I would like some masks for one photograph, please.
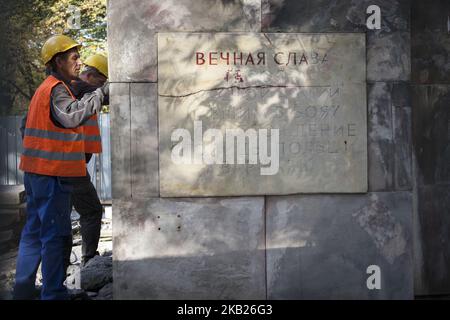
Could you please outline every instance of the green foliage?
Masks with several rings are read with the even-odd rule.
[[[55,34],[64,34],[70,36],[83,45],[82,52],[82,59],[95,52],[106,53],[106,0],[50,0],[46,1],[36,0],[0,0],[0,64],[0,115],[10,115],[23,113],[27,110],[29,102],[35,90],[45,77],[44,68],[40,58],[40,50],[46,39]],[[70,29],[68,24],[74,12],[69,9],[71,5],[80,8],[80,30]]]

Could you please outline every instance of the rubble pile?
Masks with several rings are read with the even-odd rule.
[[[101,234],[98,249],[99,255],[91,258],[83,267],[81,263],[81,237],[79,233],[78,214],[72,214],[73,246],[71,256],[71,264],[68,269],[68,275],[66,281],[66,285],[70,292],[75,295],[79,295],[81,299],[88,298],[94,300],[112,300],[112,230],[110,217],[104,217],[102,220]]]

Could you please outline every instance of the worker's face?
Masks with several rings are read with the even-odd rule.
[[[105,83],[107,79],[105,76],[98,72],[87,72],[80,75],[81,80],[82,80],[88,83],[89,85],[97,87],[101,87]]]
[[[82,64],[79,53],[77,48],[72,49],[65,55],[57,58],[56,62],[57,62],[58,69],[61,75],[65,78],[69,80],[74,80],[78,78],[81,68]]]

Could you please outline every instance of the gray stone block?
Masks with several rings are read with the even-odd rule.
[[[130,110],[130,88],[129,84],[121,83],[111,83],[110,88],[111,132],[111,152],[112,196],[114,198],[131,197],[131,136],[130,121],[131,117]]]
[[[204,198],[202,199],[158,199],[126,201],[114,200],[113,218],[114,222],[114,299],[265,299],[265,262],[264,198]]]
[[[412,33],[411,53],[412,75],[412,81],[417,84],[450,83],[450,40],[448,33],[428,31],[430,32],[424,32]]]
[[[157,90],[157,85],[152,83],[133,83],[131,86],[131,159],[132,166],[131,173],[131,178],[132,194],[133,198],[146,198],[159,196],[159,168],[158,145]]]
[[[393,105],[393,111],[394,143],[394,157],[395,169],[394,174],[395,190],[412,190],[412,147],[411,124],[411,109],[400,106]]]
[[[411,161],[412,157],[411,144],[411,115],[409,87],[406,83],[391,83],[380,82],[368,85],[368,158],[369,191],[378,191],[411,190],[412,168]]]
[[[389,89],[389,84],[385,83],[368,84],[368,173],[369,191],[375,191],[392,190],[394,185],[393,179],[394,165],[394,153],[392,112],[392,108]]]
[[[412,87],[412,122],[413,124],[412,131],[414,143],[414,151],[417,161],[417,168],[416,177],[418,185],[447,184],[450,180],[450,108],[450,85],[420,85]]]
[[[367,31],[367,81],[410,81],[411,70],[410,63],[410,33],[406,31],[404,32],[388,32],[390,33]]]
[[[366,195],[338,195],[332,196],[316,195],[269,197],[267,201],[267,286],[269,299],[413,299],[412,250],[412,214],[411,195],[406,191],[396,193],[370,193]],[[367,286],[367,268],[371,265],[380,266],[381,276],[381,289],[369,290]]]
[[[415,258],[420,260],[415,262],[417,266],[416,276],[419,280],[417,285],[418,289],[417,294],[423,295],[446,294],[450,294],[450,187],[450,183],[443,185],[427,186],[418,188],[418,212],[417,216],[418,224],[417,236],[416,241],[420,242],[421,246],[421,252],[415,252]]]
[[[427,1],[417,0],[411,0],[411,17],[413,18],[411,24],[411,29],[412,33],[420,31],[448,32],[448,28],[447,23],[448,19],[448,15],[450,11],[450,3],[446,0],[431,0]]]
[[[262,32],[363,32],[367,31],[366,22],[368,15],[366,12],[368,6],[373,5],[379,5],[381,12],[381,32],[409,31],[410,17],[409,0],[304,0],[300,1],[294,0],[262,0]]]
[[[450,83],[450,39],[449,35],[450,29],[449,17],[450,7],[450,2],[446,0],[439,0],[427,1],[413,0],[411,7],[411,15],[413,18],[411,28],[411,52],[412,78],[413,82],[422,84],[441,83]]]
[[[165,197],[260,195],[290,194],[302,192],[350,193],[367,191],[367,120],[365,70],[365,34],[274,34],[266,35],[250,33],[159,33],[158,70],[160,160],[160,194]],[[262,52],[267,56],[265,63],[234,66],[224,61],[196,64],[196,51],[225,53],[246,52],[250,58],[250,53]],[[262,142],[268,141],[264,132],[271,128],[271,162],[264,164],[262,160],[265,153]],[[235,138],[226,135],[234,128],[247,132],[249,139],[235,144]],[[234,73],[230,68],[237,68],[245,80],[236,83]],[[213,130],[218,133],[212,142],[207,136]],[[276,60],[276,56],[285,56],[283,65]],[[182,140],[177,136],[181,130],[185,135]]]
[[[260,32],[260,0],[171,0],[167,1],[149,0],[145,1],[139,0],[111,0],[108,5],[108,33],[110,76],[111,81],[131,82],[136,81],[157,81],[157,32],[178,31],[200,32],[249,31]]]
[[[410,5],[408,0],[398,0],[394,1],[386,0],[308,0],[304,1],[286,0],[263,0],[262,9],[262,30],[266,32],[367,32],[367,80],[375,81],[410,80],[410,38],[409,34],[410,16]],[[369,30],[366,26],[366,20],[369,16],[366,11],[369,5],[379,5],[381,12],[381,30]]]

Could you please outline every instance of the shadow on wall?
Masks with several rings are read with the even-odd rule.
[[[327,196],[301,196],[269,197],[266,210],[254,209],[262,198],[248,198],[242,201],[234,198],[174,199],[157,199],[119,204],[119,215],[115,215],[114,262],[115,299],[265,299],[267,294],[268,299],[409,299],[413,297],[410,207],[411,199],[408,193],[399,193],[395,195],[373,194],[368,198],[363,195]],[[377,265],[382,269],[381,290],[368,290],[366,283],[369,276],[366,271],[369,265]]]

